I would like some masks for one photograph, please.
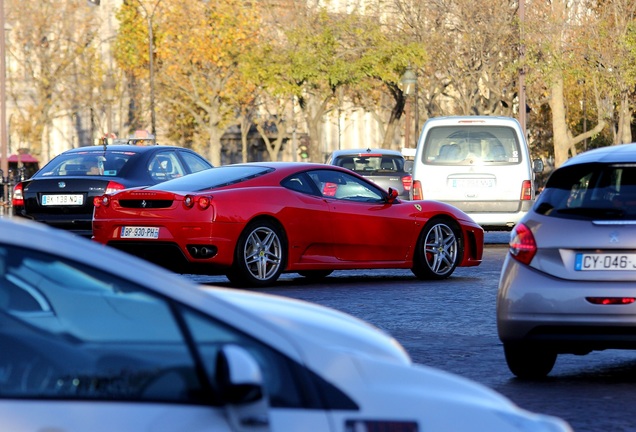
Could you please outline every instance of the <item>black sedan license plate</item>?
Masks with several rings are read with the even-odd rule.
[[[636,253],[577,253],[576,255],[574,269],[577,271],[602,270],[636,270]]]
[[[42,195],[41,202],[42,206],[68,205],[69,206],[80,206],[84,204],[84,196],[81,194],[54,194],[50,195]]]

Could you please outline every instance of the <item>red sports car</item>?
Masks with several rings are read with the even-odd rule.
[[[420,279],[441,279],[449,277],[457,266],[475,266],[481,264],[483,248],[483,229],[464,213],[453,206],[433,201],[401,201],[394,190],[385,191],[367,179],[347,169],[323,164],[271,162],[238,164],[219,167],[164,182],[154,186],[130,189],[95,198],[92,239],[142,257],[179,273],[226,274],[232,283],[242,286],[265,286],[274,283],[282,272],[295,272],[310,278],[324,278],[335,270],[393,268],[410,269]]]

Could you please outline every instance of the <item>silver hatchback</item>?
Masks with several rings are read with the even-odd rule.
[[[500,279],[497,306],[497,321],[499,337],[503,343],[506,360],[511,372],[520,378],[541,378],[550,373],[559,354],[587,354],[594,350],[615,349],[636,349],[636,143],[597,149],[573,157],[552,173],[544,189],[529,212],[511,232],[510,250],[504,262]]]

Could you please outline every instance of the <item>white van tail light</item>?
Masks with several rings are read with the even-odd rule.
[[[422,186],[420,181],[418,180],[414,180],[412,185],[413,191],[413,200],[422,200],[423,198]]]
[[[531,182],[530,180],[526,180],[522,182],[521,194],[520,199],[523,200],[531,200],[532,198],[532,193]]]

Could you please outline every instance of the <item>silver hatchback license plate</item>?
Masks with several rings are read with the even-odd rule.
[[[123,226],[121,230],[120,238],[134,238],[157,239],[159,236],[159,227],[137,227]]]
[[[579,271],[601,270],[605,271],[636,270],[636,253],[577,253],[575,259],[574,270]]]

